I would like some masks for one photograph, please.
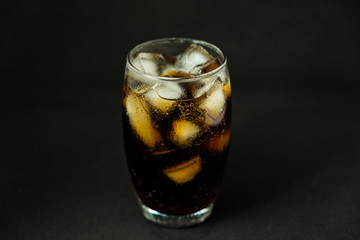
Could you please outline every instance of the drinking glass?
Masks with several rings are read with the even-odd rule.
[[[150,41],[138,45],[131,50],[127,57],[123,90],[123,125],[126,156],[128,166],[137,198],[144,216],[149,221],[169,227],[184,227],[194,225],[202,222],[211,215],[215,201],[218,195],[226,164],[231,128],[231,88],[226,58],[218,47],[204,41],[182,38],[168,38]]]

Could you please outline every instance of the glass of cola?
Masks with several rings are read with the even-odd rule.
[[[231,88],[226,58],[219,48],[209,43],[198,40],[182,38],[168,38],[155,40],[140,44],[131,50],[127,57],[123,91],[123,119],[125,150],[128,166],[137,198],[145,218],[152,222],[169,227],[183,227],[190,226],[203,222],[211,213],[219,191],[226,163],[231,127]]]

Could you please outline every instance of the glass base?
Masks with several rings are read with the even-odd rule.
[[[144,217],[151,222],[158,224],[163,226],[176,228],[189,227],[203,222],[211,215],[213,208],[213,204],[212,204],[208,207],[194,213],[186,215],[170,215],[164,214],[150,208],[149,208],[141,203],[140,203]]]

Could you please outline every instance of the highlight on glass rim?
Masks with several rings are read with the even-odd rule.
[[[219,193],[221,183],[225,169],[231,130],[231,90],[229,74],[226,59],[220,49],[209,43],[198,40],[182,38],[169,38],[155,40],[141,44],[132,49],[128,55],[125,71],[123,95],[123,118],[124,138],[127,162],[135,192],[144,217],[150,221],[168,227],[185,227],[199,224],[211,215],[215,201]]]

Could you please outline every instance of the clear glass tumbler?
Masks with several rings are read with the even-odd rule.
[[[184,227],[194,225],[202,222],[211,214],[214,203],[218,195],[226,163],[231,127],[231,91],[230,82],[226,59],[220,49],[213,45],[199,40],[180,38],[169,38],[155,40],[140,44],[131,50],[127,57],[123,93],[123,122],[125,147],[128,166],[137,197],[139,201],[144,217],[152,222],[169,227]]]

